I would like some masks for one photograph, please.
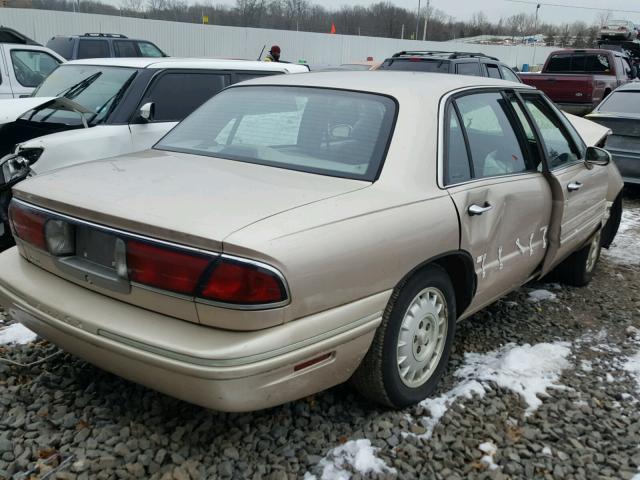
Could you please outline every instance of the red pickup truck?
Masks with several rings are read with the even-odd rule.
[[[590,112],[612,91],[621,85],[628,82],[634,77],[632,68],[626,55],[612,50],[600,49],[566,49],[553,52],[549,56],[541,73],[519,73],[520,77],[525,84],[531,85],[546,93],[560,108],[567,112],[582,115]]]

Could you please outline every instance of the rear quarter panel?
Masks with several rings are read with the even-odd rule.
[[[280,269],[289,283],[292,300],[285,322],[392,289],[413,269],[424,262],[445,252],[457,250],[459,246],[459,228],[455,206],[445,191],[429,195],[386,190],[380,185],[375,184],[367,188],[283,213],[251,225],[227,237],[222,244],[224,252],[260,259]]]

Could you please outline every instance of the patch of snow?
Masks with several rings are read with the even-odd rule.
[[[614,382],[614,378],[610,373],[606,373],[606,380],[609,384],[610,383]]]
[[[546,446],[541,450],[541,454],[547,456],[552,456],[552,452],[550,448],[547,446]]]
[[[500,467],[495,463],[494,459],[494,455],[497,453],[497,449],[496,445],[491,442],[485,442],[480,444],[478,448],[485,454],[480,460],[480,462],[487,466],[490,470],[494,470]]]
[[[0,345],[7,344],[26,344],[35,340],[38,335],[19,323],[15,323],[0,329]]]
[[[580,365],[581,369],[586,372],[590,372],[593,371],[592,363],[590,361],[586,360],[581,360]]]
[[[614,241],[608,250],[603,250],[603,255],[614,262],[619,264],[630,265],[636,265],[640,264],[640,208],[623,209],[622,217],[619,229]]]
[[[626,362],[623,365],[623,369],[630,373],[634,378],[636,382],[637,391],[640,393],[640,352],[637,352],[636,354],[628,358]]]
[[[351,440],[340,446],[334,449],[318,464],[322,471],[320,476],[320,480],[350,480],[353,470],[364,475],[371,474],[396,473],[395,469],[387,466],[384,461],[376,456],[376,452],[378,448],[372,446],[370,440],[366,439],[361,439],[357,440]],[[317,480],[317,477],[307,472],[304,477],[305,480]]]
[[[562,371],[570,366],[568,358],[571,352],[569,342],[556,342],[554,343],[542,343],[531,346],[527,344],[520,346],[509,344],[498,350],[484,354],[472,353],[465,354],[465,365],[457,371],[454,375],[468,379],[473,378],[481,382],[495,382],[498,386],[509,389],[521,396],[527,405],[525,415],[529,415],[543,403],[536,395],[545,393],[548,388],[563,388],[557,382]]]
[[[537,290],[533,290],[529,292],[528,296],[528,300],[533,302],[550,301],[557,301],[557,295],[550,291],[543,289],[539,289]]]
[[[449,408],[458,398],[471,398],[475,394],[483,397],[486,391],[482,384],[473,379],[467,379],[439,397],[435,398],[428,398],[419,403],[420,405],[429,410],[431,416],[422,420],[423,425],[427,430],[422,436],[429,439],[433,435],[433,430]],[[454,375],[458,376],[459,369]]]

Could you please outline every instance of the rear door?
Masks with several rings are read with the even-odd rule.
[[[545,157],[546,173],[553,196],[552,218],[549,227],[548,242],[549,246],[543,267],[542,274],[549,272],[557,264],[584,244],[600,226],[606,212],[607,172],[606,167],[588,166],[584,161],[584,146],[573,128],[558,110],[541,93],[523,93],[520,96],[539,139],[540,148]]]
[[[545,256],[546,234],[551,215],[551,194],[549,185],[539,167],[539,159],[533,155],[509,98],[510,92],[487,89],[455,96],[446,107],[444,123],[444,150],[442,182],[449,192],[457,209],[461,226],[460,248],[470,253],[474,260],[478,282],[477,291],[470,309],[476,310],[526,282],[539,268]]]

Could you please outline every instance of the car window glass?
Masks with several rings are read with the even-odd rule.
[[[609,59],[607,55],[603,54],[592,54],[586,56],[584,71],[593,72],[609,73],[611,69]],[[573,71],[579,71],[574,69],[573,69]]]
[[[111,56],[110,54],[108,42],[104,40],[87,40],[81,39],[79,42],[77,58],[79,59],[94,58],[108,58]]]
[[[57,59],[45,52],[26,50],[11,50],[11,58],[15,75],[18,82],[25,87],[36,87],[54,70],[58,67],[59,63]]]
[[[554,169],[578,161],[580,157],[576,149],[564,129],[560,119],[548,106],[540,96],[532,96],[528,95],[524,96],[525,104],[535,123],[539,130],[545,145],[549,162],[549,168]]]
[[[508,96],[511,106],[516,113],[521,127],[527,141],[527,147],[530,153],[530,162],[538,171],[542,171],[543,165],[541,151],[535,134],[532,126],[524,111],[523,107],[514,94],[509,94]]]
[[[456,65],[456,72],[461,75],[466,75],[479,76],[481,75],[480,70],[480,66],[478,62],[467,62],[465,63],[460,63]]]
[[[138,52],[136,48],[135,42],[127,40],[119,40],[114,42],[114,49],[116,57],[137,57],[139,56]]]
[[[508,116],[511,112],[507,103],[499,93],[492,92],[488,93],[466,95],[455,100],[460,112],[463,124],[468,138],[475,178],[480,178],[522,172],[527,170],[526,162],[517,137]]]
[[[145,57],[163,57],[164,55],[162,51],[157,47],[153,44],[149,42],[137,41],[137,45],[140,52],[140,56]]]
[[[395,58],[386,60],[379,68],[379,70],[417,71],[439,73],[449,73],[450,61],[441,60],[414,58]]]
[[[520,83],[520,78],[510,69],[506,67],[502,66],[501,67],[501,71],[504,79],[506,80]]]
[[[229,75],[210,73],[165,73],[153,82],[149,90],[145,95],[142,104],[154,101],[155,107],[153,120],[158,122],[175,121],[180,121],[229,84]],[[185,90],[185,85],[190,86]],[[179,96],[175,94],[181,92]]]
[[[155,148],[189,153],[318,174],[370,181],[374,181],[384,160],[394,121],[396,109],[394,100],[381,95],[323,88],[314,88],[260,85],[230,88],[217,95],[182,122],[158,143]]]
[[[282,72],[262,72],[260,73],[236,73],[233,79],[235,83],[241,82],[247,80],[278,74]]]
[[[640,91],[618,91],[610,94],[597,109],[601,112],[622,113],[627,113],[637,115],[640,111]]]
[[[498,67],[497,65],[489,64],[485,64],[485,67],[487,72],[487,76],[493,78],[501,78],[500,72]]]
[[[453,107],[449,107],[447,115],[446,124],[448,129],[446,134],[445,149],[445,157],[444,180],[446,185],[454,184],[466,181],[471,178],[470,165],[467,151],[462,129],[458,120],[456,112]]]

